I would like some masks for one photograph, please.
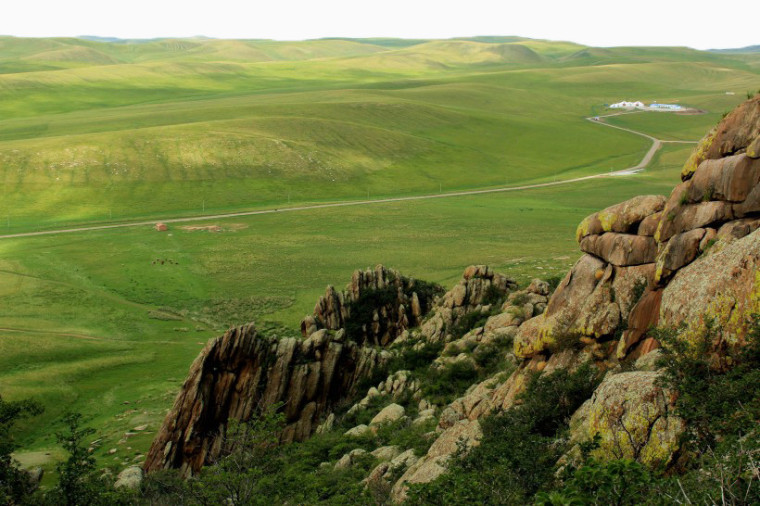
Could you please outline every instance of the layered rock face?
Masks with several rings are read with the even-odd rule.
[[[474,312],[482,313],[490,311],[492,301],[505,295],[510,291],[517,289],[517,282],[501,274],[495,272],[486,265],[474,265],[466,268],[462,278],[454,288],[445,294],[441,300],[437,302],[430,317],[424,322],[421,331],[426,340],[431,342],[452,340],[451,331],[463,317]]]
[[[514,340],[514,354],[519,362],[517,369],[505,381],[496,376],[475,386],[441,412],[438,429],[441,442],[456,436],[468,447],[478,442],[477,420],[487,414],[511,409],[532,374],[573,367],[590,360],[607,374],[591,398],[574,414],[571,424],[572,441],[587,441],[598,433],[602,438],[597,457],[634,459],[650,466],[668,466],[676,452],[684,422],[674,415],[674,395],[657,384],[656,359],[648,360],[660,344],[648,334],[651,328],[687,326],[680,338],[688,340],[707,331],[708,323],[722,329],[714,345],[717,359],[722,348],[740,343],[747,331],[750,314],[760,311],[760,214],[760,98],[752,99],[727,116],[701,143],[682,171],[682,181],[669,196],[639,196],[591,215],[580,223],[576,236],[583,254],[553,293],[543,314],[519,323]],[[448,445],[440,445],[417,461],[393,486],[392,498],[396,502],[404,501],[408,484],[432,481],[443,472],[442,464],[454,454],[440,451]],[[633,371],[621,372],[620,362],[630,363]]]
[[[405,330],[419,325],[422,317],[430,310],[435,296],[441,294],[443,290],[434,285],[403,276],[395,270],[379,265],[373,270],[358,270],[353,273],[352,279],[344,291],[338,293],[333,286],[328,286],[324,295],[320,298],[315,306],[313,315],[305,317],[301,323],[302,336],[307,337],[316,331],[323,328],[331,330],[346,329],[350,339],[357,342],[384,346],[390,344]]]
[[[316,428],[319,417],[336,402],[353,392],[358,381],[371,375],[388,357],[387,353],[346,341],[343,331],[332,335],[324,329],[313,334],[307,340],[269,338],[258,335],[252,324],[230,330],[222,336],[209,341],[193,364],[187,378],[149,452],[144,467],[147,472],[177,467],[184,476],[190,476],[204,465],[212,463],[221,451],[226,423],[231,419],[245,421],[256,415],[259,409],[281,405],[287,425],[280,438],[285,442],[306,439]]]

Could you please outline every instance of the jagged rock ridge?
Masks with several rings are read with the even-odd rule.
[[[281,437],[284,442],[304,439],[312,434],[322,413],[336,402],[350,394],[360,380],[371,375],[387,358],[387,353],[346,341],[343,332],[332,335],[325,330],[318,331],[305,340],[290,338],[277,339],[260,336],[252,324],[231,329],[222,336],[209,341],[193,364],[185,382],[150,449],[143,468],[148,472],[166,468],[179,468],[184,476],[192,475],[204,465],[212,463],[221,450],[226,423],[229,419],[248,420],[260,409],[281,404],[287,425]]]
[[[323,328],[331,330],[345,329],[351,339],[357,342],[385,346],[391,343],[405,330],[419,325],[423,315],[427,314],[436,296],[443,292],[435,285],[403,276],[397,271],[379,265],[373,270],[355,270],[351,281],[342,292],[337,292],[332,285],[328,286],[324,295],[320,297],[314,309],[313,315],[305,317],[300,324],[303,337],[307,337],[317,330]]]

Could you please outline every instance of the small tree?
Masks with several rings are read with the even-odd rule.
[[[260,497],[259,479],[272,472],[274,467],[278,464],[274,451],[279,444],[279,436],[284,424],[284,418],[274,406],[266,409],[246,423],[230,420],[226,430],[222,454],[215,464],[204,469],[198,478],[189,482],[194,498],[200,503],[206,505],[226,504],[231,506],[257,504],[257,498],[266,503],[266,497]]]
[[[81,426],[82,415],[78,413],[72,413],[65,416],[64,421],[67,426],[66,430],[56,433],[57,441],[69,455],[66,461],[61,463],[56,467],[59,474],[59,485],[51,492],[55,497],[56,501],[71,506],[89,505],[95,503],[99,495],[95,482],[94,474],[95,470],[95,458],[89,453],[85,443],[86,439],[94,433],[93,429]]]
[[[43,410],[42,406],[35,401],[29,399],[20,401],[4,401],[0,395],[0,504],[15,504],[23,502],[26,497],[30,495],[33,490],[33,486],[27,473],[23,471],[11,455],[18,447],[13,434],[13,430],[16,422],[26,417],[39,415]]]

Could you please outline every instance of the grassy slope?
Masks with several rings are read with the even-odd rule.
[[[314,41],[318,48],[310,52],[286,45],[274,52],[271,42],[231,41],[161,41],[135,45],[86,43],[115,59],[132,48],[141,55],[129,63],[0,76],[0,179],[5,195],[0,208],[7,230],[22,230],[75,223],[179,215],[263,207],[279,207],[291,203],[419,193],[509,184],[600,172],[633,164],[647,148],[644,140],[580,121],[598,105],[635,92],[642,97],[678,97],[709,109],[725,89],[746,87],[757,75],[729,58],[683,50],[650,52],[653,63],[639,63],[630,49],[604,50],[601,66],[580,65],[567,55],[574,46],[537,41],[491,44],[469,41],[431,41],[395,50],[351,41],[374,54],[345,57],[347,41]],[[242,63],[236,60],[240,44],[279,54],[334,54],[334,58],[292,62]],[[694,120],[694,130],[714,122],[711,117]],[[184,59],[168,50],[177,44]],[[682,63],[664,62],[669,57]]]
[[[538,54],[540,63],[493,61],[494,52],[473,42],[434,44],[430,59],[421,58],[426,45],[371,44],[371,54],[314,61],[252,63],[204,61],[196,44],[161,41],[133,49],[132,63],[124,63],[124,49],[86,43],[119,62],[103,67],[84,62],[63,70],[0,75],[0,180],[3,186],[0,214],[10,218],[11,231],[74,222],[197,212],[205,199],[207,211],[284,205],[289,193],[292,203],[372,196],[405,194],[543,180],[624,167],[639,159],[648,146],[642,139],[583,121],[584,116],[602,111],[599,105],[632,95],[645,99],[673,97],[713,113],[681,120],[661,114],[614,120],[667,137],[686,138],[714,123],[715,116],[742,98],[725,96],[724,89],[741,89],[757,79],[755,73],[730,59],[700,61],[691,53],[659,51],[650,63],[634,62],[629,49],[592,55],[600,65],[577,64],[576,46],[538,41],[517,42],[534,53],[506,51],[505,56]],[[49,410],[28,428],[26,462],[45,460],[58,415],[70,408],[84,412],[105,440],[96,455],[107,465],[145,451],[190,363],[206,339],[231,324],[253,320],[265,324],[283,323],[293,330],[327,283],[342,284],[354,268],[386,263],[410,275],[452,286],[468,263],[487,263],[524,281],[535,275],[561,275],[578,255],[572,234],[578,221],[591,212],[639,193],[668,193],[690,147],[675,145],[664,148],[647,174],[535,191],[240,218],[218,222],[225,232],[188,231],[175,227],[166,235],[145,228],[1,241],[0,251],[0,330],[0,348],[0,392],[10,398],[38,395]],[[147,422],[148,431],[119,443],[128,429]],[[460,65],[471,52],[484,51],[483,64]],[[191,52],[188,58],[166,56],[172,50]],[[449,65],[430,65],[444,53]],[[667,57],[689,61],[664,64]],[[245,44],[263,51],[265,43]]]
[[[505,194],[256,217],[217,222],[227,231],[218,233],[173,229],[170,236],[145,229],[89,233],[73,238],[44,237],[3,242],[0,247],[6,260],[4,286],[16,287],[3,294],[2,326],[27,329],[24,333],[1,332],[0,390],[10,397],[37,395],[48,405],[48,413],[29,430],[28,441],[32,456],[54,444],[47,434],[62,410],[71,408],[86,412],[105,440],[97,455],[105,465],[114,461],[105,451],[118,447],[117,458],[129,458],[148,449],[152,430],[118,444],[126,430],[146,422],[155,430],[194,356],[222,322],[278,321],[293,329],[328,283],[343,284],[354,268],[385,263],[417,277],[452,286],[468,263],[487,263],[524,281],[535,275],[562,275],[578,256],[572,232],[580,219],[594,210],[640,193],[667,192],[687,152],[680,146],[681,151],[663,153],[663,168],[637,178],[617,178],[565,188],[561,191],[539,190],[511,195]],[[161,321],[150,317],[152,307],[190,316],[184,321]],[[101,338],[92,340],[38,333],[42,332],[79,333]],[[161,266],[154,259],[173,260]]]

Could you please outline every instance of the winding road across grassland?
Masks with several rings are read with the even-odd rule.
[[[656,153],[664,143],[695,144],[699,141],[677,141],[663,140],[635,130],[610,124],[604,121],[604,118],[634,113],[636,112],[622,112],[605,115],[585,118],[593,123],[628,132],[649,139],[653,144],[637,165],[623,169],[581,177],[542,183],[494,188],[412,196],[348,201],[241,212],[203,215],[200,216],[120,223],[116,224],[85,226],[51,230],[0,235],[0,239],[7,239],[51,235],[154,225],[158,222],[165,223],[184,223],[269,214],[306,211],[320,209],[355,206],[466,196],[517,191],[566,185],[589,180],[614,176],[629,175],[640,171],[647,167]]]

